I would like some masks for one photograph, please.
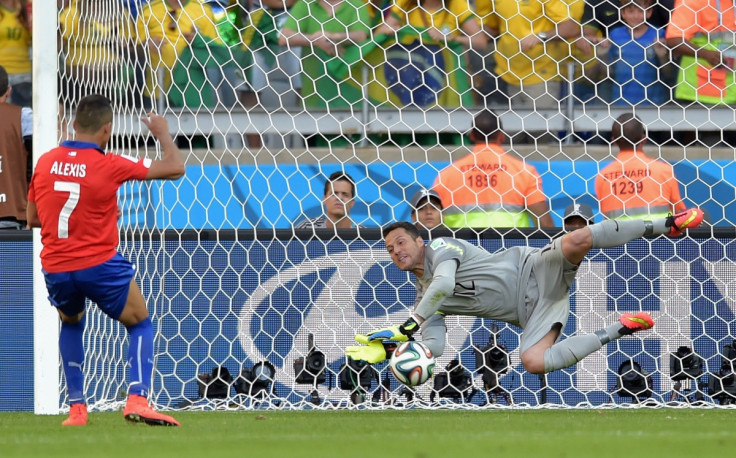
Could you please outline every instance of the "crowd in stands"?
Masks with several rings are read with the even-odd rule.
[[[102,93],[125,105],[152,106],[162,99],[167,106],[238,108],[354,108],[365,101],[378,106],[446,107],[491,105],[496,109],[560,109],[560,103],[572,93],[574,101],[626,105],[658,105],[677,100],[715,104],[736,102],[736,84],[733,79],[735,13],[732,0],[551,0],[546,1],[390,0],[123,0],[103,2],[90,0],[59,0],[61,49],[61,98],[70,106],[88,92]],[[6,67],[14,91],[12,103],[30,106],[31,64],[31,0],[0,0],[0,64]]]
[[[570,62],[576,69],[572,94],[579,100],[621,105],[664,104],[675,99],[710,104],[735,103],[736,11],[733,0],[610,0],[486,1],[475,4],[466,0],[136,0],[101,2],[94,0],[59,0],[60,98],[70,106],[91,92],[105,95],[119,105],[150,108],[163,99],[168,106],[221,108],[356,108],[367,99],[378,106],[454,107],[492,104],[496,111],[523,108],[562,109]],[[468,136],[475,145],[472,152],[440,172],[426,199],[412,204],[418,222],[421,215],[419,203],[441,202],[426,209],[429,225],[438,226],[436,212],[441,212],[445,227],[552,227],[548,204],[537,170],[504,151],[505,134],[496,113],[479,109]],[[638,118],[631,116],[613,123],[613,142],[622,151],[595,182],[605,217],[616,217],[676,211],[683,207],[672,167],[646,157],[641,148],[647,136]],[[31,106],[31,0],[0,0],[0,63],[8,72],[8,104]],[[355,183],[348,175],[327,179],[324,192],[325,218],[305,221],[308,227],[355,227],[348,214],[355,198]],[[494,80],[493,89],[477,98],[476,74]],[[472,55],[494,57],[491,67],[469,69]]]

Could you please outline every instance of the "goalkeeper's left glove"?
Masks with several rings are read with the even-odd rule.
[[[354,337],[357,342],[367,344],[374,341],[382,341],[386,340],[403,342],[406,341],[413,340],[413,335],[419,328],[419,323],[411,316],[406,322],[401,325],[396,325],[385,328],[366,334],[358,334]]]
[[[352,359],[358,361],[365,361],[372,364],[381,362],[386,360],[388,356],[387,351],[382,342],[378,340],[373,340],[375,341],[368,342],[367,345],[359,345],[346,347],[346,355]]]

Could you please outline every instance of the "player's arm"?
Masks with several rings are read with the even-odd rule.
[[[147,118],[142,118],[142,122],[147,126],[153,136],[160,142],[163,153],[162,159],[153,161],[147,173],[146,180],[161,179],[167,179],[174,180],[179,178],[185,174],[185,164],[181,153],[169,132],[168,123],[164,117],[153,113],[149,113]]]
[[[426,345],[432,352],[435,357],[440,357],[443,353],[446,345],[447,331],[446,325],[444,319],[444,314],[440,313],[436,313],[422,323],[421,330],[422,343]]]
[[[27,201],[26,216],[27,224],[28,228],[41,227],[41,223],[38,217],[37,208],[35,202]]]
[[[453,258],[440,262],[435,268],[432,281],[420,301],[416,306],[414,316],[420,324],[437,312],[446,298],[453,293],[455,286],[455,276],[458,265],[458,260]]]
[[[355,340],[360,343],[368,343],[377,340],[406,341],[411,340],[413,335],[427,318],[433,316],[438,310],[445,298],[453,292],[455,284],[455,275],[458,261],[454,259],[449,259],[441,262],[435,269],[432,282],[415,308],[415,312],[407,321],[400,325],[396,325],[381,329],[364,335],[360,334],[356,335]]]
[[[442,355],[446,346],[447,330],[444,320],[444,314],[440,313],[436,313],[423,322],[421,329],[422,343],[426,345],[432,352],[435,357],[443,356]],[[397,345],[396,343],[388,342],[380,340],[373,340],[364,345],[348,346],[346,349],[346,356],[355,360],[365,361],[372,364],[379,363],[391,357]]]

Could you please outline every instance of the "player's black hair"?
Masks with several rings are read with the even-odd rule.
[[[399,229],[403,229],[414,239],[415,239],[421,236],[418,229],[416,225],[410,222],[401,221],[393,223],[387,226],[382,229],[382,235],[384,240],[388,234],[394,230]]]
[[[331,174],[326,181],[324,187],[324,196],[329,195],[332,191],[332,183],[339,181],[347,181],[351,186],[351,197],[355,197],[355,182],[351,176],[347,173],[342,171],[338,171]]]
[[[91,134],[96,132],[107,123],[112,121],[113,113],[111,101],[107,97],[100,95],[89,95],[82,98],[79,103],[76,110],[76,128],[81,132]]]
[[[473,133],[477,141],[485,140],[487,142],[493,141],[498,134],[502,132],[503,127],[499,118],[495,113],[490,110],[483,110],[475,116],[473,123]]]
[[[626,113],[621,115],[614,121],[611,134],[613,143],[621,149],[633,149],[645,139],[646,132],[641,120],[631,113]]]
[[[8,75],[6,70],[1,64],[0,66],[0,96],[1,96],[5,95],[8,90],[9,86],[9,84]]]

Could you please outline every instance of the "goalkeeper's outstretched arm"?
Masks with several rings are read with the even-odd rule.
[[[457,267],[457,260],[452,259],[440,263],[435,270],[432,281],[427,289],[419,300],[414,313],[408,320],[401,325],[394,325],[365,334],[356,334],[355,339],[358,343],[367,344],[376,340],[385,341],[395,341],[399,342],[412,340],[415,332],[419,330],[426,317],[433,317],[438,311],[446,297],[453,292],[455,284],[455,275]],[[436,347],[441,353],[444,348],[444,336],[441,342]],[[436,338],[433,333],[431,338]]]
[[[457,268],[457,262],[454,258],[441,262],[435,269],[432,281],[414,310],[414,317],[420,324],[425,320],[434,315],[439,309],[445,299],[453,292],[455,285],[455,276]]]

